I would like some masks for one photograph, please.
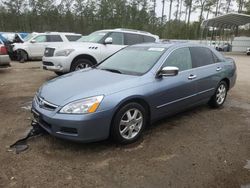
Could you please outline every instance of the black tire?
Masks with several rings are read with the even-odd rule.
[[[82,58],[84,59],[79,59],[73,62],[70,69],[70,72],[77,71],[77,70],[86,68],[90,67],[94,65],[93,62],[88,59],[86,59]],[[79,67],[82,66],[82,68]]]
[[[20,63],[24,63],[24,62],[28,61],[28,56],[27,52],[26,52],[23,50],[19,50],[18,53],[18,59]]]
[[[226,82],[225,81],[221,81],[218,85],[213,96],[211,98],[208,104],[212,107],[214,108],[218,108],[222,106],[223,105],[225,101],[227,96],[228,86]],[[220,90],[223,88],[225,88],[224,98],[223,96],[220,97],[222,97],[220,101],[219,96]]]
[[[119,109],[117,113],[115,114],[111,127],[110,134],[111,132],[111,137],[116,143],[123,144],[129,144],[134,142],[138,140],[141,136],[144,129],[146,125],[147,120],[146,117],[147,114],[145,108],[141,105],[137,103],[132,102],[127,104]],[[134,109],[133,117],[135,114],[135,110],[137,110],[137,115],[134,120],[128,121],[130,120],[126,120],[131,123],[126,124],[128,125],[120,125],[121,121],[127,116],[126,113],[127,111],[133,112]],[[131,130],[131,138],[125,138],[122,136],[121,129],[124,126],[125,126],[123,130],[127,130],[128,131],[124,131],[124,135],[126,136],[125,132],[128,133],[127,137],[129,137]],[[142,122],[139,122],[140,116],[142,120]],[[136,134],[134,135],[132,137],[132,134]],[[138,129],[140,130],[135,130]]]
[[[65,73],[61,72],[56,72],[55,70],[55,74],[57,74],[59,76],[63,75]]]

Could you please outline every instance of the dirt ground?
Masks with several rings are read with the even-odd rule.
[[[223,187],[228,188],[235,187],[250,188],[250,57],[239,55],[230,56],[236,59],[238,70],[237,84],[230,92],[223,108],[219,109],[212,109],[205,105],[158,122],[146,130],[143,138],[135,144],[127,146],[117,146],[109,141],[87,144],[78,144],[57,139],[48,135],[35,138],[29,141],[29,149],[22,153],[18,154],[8,151],[8,146],[24,135],[30,126],[32,116],[28,108],[36,90],[46,81],[52,79],[56,74],[41,69],[41,62],[30,62],[23,64],[12,62],[12,68],[0,71],[0,187],[85,187],[164,187],[184,187],[188,188],[203,187]]]

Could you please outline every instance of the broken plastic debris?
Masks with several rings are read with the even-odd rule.
[[[15,149],[15,153],[18,154],[21,152],[22,152],[28,149],[29,147],[27,143],[27,140],[31,138],[32,137],[33,137],[45,134],[47,133],[36,121],[32,121],[31,126],[32,126],[32,130],[31,128],[28,133],[25,137],[18,140],[13,144],[9,146],[8,152],[9,151],[14,151]]]

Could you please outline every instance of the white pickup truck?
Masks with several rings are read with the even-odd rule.
[[[46,48],[43,59],[43,69],[53,71],[57,74],[60,75],[65,73],[74,71],[92,66],[100,62],[128,45],[147,42],[155,42],[159,41],[159,37],[150,33],[142,31],[126,29],[113,29],[111,30],[102,30],[94,32],[87,36],[83,37],[76,42],[72,43],[65,43],[58,47],[51,45]]]

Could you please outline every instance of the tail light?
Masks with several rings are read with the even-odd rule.
[[[0,55],[7,55],[7,48],[4,46],[0,46]]]

